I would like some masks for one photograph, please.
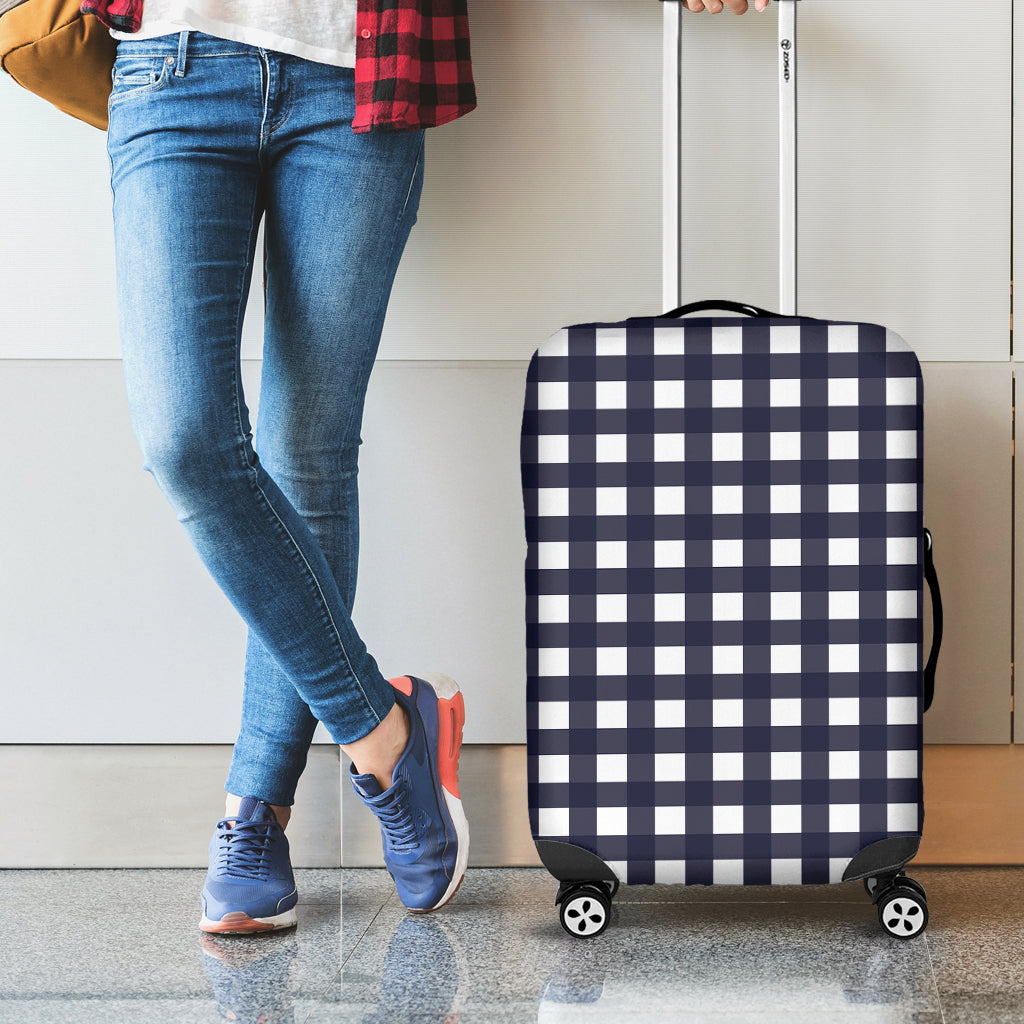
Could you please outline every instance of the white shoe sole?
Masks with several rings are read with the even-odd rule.
[[[204,914],[199,925],[201,931],[216,934],[244,934],[281,929],[293,926],[297,923],[296,909],[293,908],[279,915],[253,919],[243,912],[228,913],[219,921],[210,920]]]
[[[415,910],[415,912],[423,913],[437,909],[449,901],[462,883],[468,864],[468,857],[470,840],[468,823],[461,799],[442,785],[442,791],[457,836],[458,848],[455,867],[451,881],[441,899],[431,907]],[[430,684],[440,700],[452,700],[459,691],[459,687],[451,677],[440,673],[425,673],[416,677]],[[461,729],[459,746],[461,749]]]

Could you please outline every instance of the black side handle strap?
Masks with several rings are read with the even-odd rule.
[[[943,629],[943,617],[940,590],[933,559],[933,544],[931,532],[925,527],[924,532],[924,575],[929,587],[932,606],[933,627],[931,651],[923,673],[924,697],[923,710],[927,711],[933,702],[935,675]]]

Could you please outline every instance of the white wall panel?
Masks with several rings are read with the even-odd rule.
[[[429,134],[421,212],[398,273],[366,406],[361,464],[363,545],[355,619],[386,675],[441,669],[463,682],[469,703],[468,742],[515,743],[524,740],[523,535],[517,444],[527,359],[541,341],[566,323],[661,312],[661,4],[651,0],[470,0],[479,109]],[[1,743],[229,743],[236,729],[245,628],[202,566],[142,462],[130,429],[118,355],[108,166],[104,134],[57,111],[0,76],[0,220],[8,243],[0,247],[0,572]],[[1011,4],[976,5],[967,17],[955,0],[800,4],[800,313],[882,323],[899,332],[928,362],[928,522],[935,531],[947,594],[947,644],[927,736],[934,742],[1002,742],[1009,733],[1002,705],[1008,637],[1009,483],[1006,442]],[[683,298],[730,297],[772,307],[777,299],[777,163],[774,13],[683,17]],[[263,306],[257,269],[243,340],[244,382],[256,430]]]
[[[464,365],[383,363],[375,368],[369,387],[376,390],[365,414],[361,460],[361,548],[356,613],[361,634],[388,676],[438,670],[455,677],[466,694],[466,741],[496,743],[525,742],[526,637],[524,564],[526,551],[519,455],[526,366],[518,363]]]
[[[0,658],[9,695],[0,742],[231,742],[236,729],[245,634],[242,622],[206,573],[151,477],[142,472],[122,393],[119,362],[55,363],[7,362],[0,378],[0,437],[32,437],[32,454],[13,444],[0,450],[0,470],[12,494],[25,496],[0,510],[6,545],[0,602]],[[457,678],[468,696],[468,742],[524,742],[525,636],[522,569],[525,549],[517,451],[526,366],[520,363],[463,364],[382,362],[371,375],[363,423],[360,479],[362,539],[355,622],[386,675],[442,670]],[[931,742],[1005,742],[1009,736],[1010,528],[1009,365],[926,363],[926,521],[935,535],[946,610],[946,630],[936,703],[926,722]],[[245,363],[243,380],[251,406],[257,406],[260,363]]]
[[[103,743],[232,742],[236,734],[245,640],[244,624],[206,571],[151,475],[142,470],[143,458],[132,433],[119,360],[0,361],[0,472],[5,500],[0,505],[0,670],[5,713],[0,716],[0,743]],[[243,380],[247,390],[253,390],[252,364],[246,364]]]
[[[246,631],[241,619],[208,574],[151,475],[144,472],[128,415],[119,361],[39,361],[0,362],[0,479],[9,498],[0,504],[0,687],[4,699],[0,743],[232,743],[237,732]],[[363,420],[360,478],[361,557],[353,620],[386,676],[443,670],[464,686],[469,712],[465,736],[468,742],[504,743],[525,741],[524,531],[518,455],[526,366],[521,363],[462,365],[383,362],[371,374]],[[242,375],[259,450],[258,402],[261,362],[245,362]]]
[[[419,215],[398,273],[379,354],[382,359],[527,359],[538,343],[566,323],[655,311],[660,285],[660,4],[648,0],[474,1],[469,12],[479,108],[455,122],[427,132],[424,188]],[[0,358],[118,358],[111,200],[105,134],[60,112],[0,75],[0,138],[7,140],[0,175],[0,220],[19,245],[0,247],[0,283],[5,326],[0,335]],[[256,272],[243,337],[243,358],[260,358],[262,343],[262,280]]]
[[[1024,685],[1019,681],[1024,679],[1024,668],[1019,666],[1024,652],[1024,604],[1019,591],[1020,584],[1024,581],[1024,472],[1015,459],[1017,467],[1014,474],[1014,532],[1015,540],[1013,551],[1014,580],[1013,625],[1014,644],[1013,649],[1014,670],[1012,682],[1013,692],[1011,722],[1012,737],[1015,743],[1024,745]],[[1015,407],[1024,397],[1024,376],[1020,359],[1013,363],[1014,377],[1014,401]],[[1014,443],[1024,435],[1016,426],[1022,421],[1015,408]],[[1018,343],[1015,348],[1019,354],[1021,347]]]
[[[528,359],[540,342],[565,324],[659,312],[661,241],[661,5],[651,0],[514,0],[477,0],[469,5],[479,107],[467,116],[428,134],[425,187],[418,218],[397,276],[380,355],[381,359]]]
[[[1024,194],[1024,124],[1019,123],[1014,106],[1013,115],[1013,187],[1017,197]],[[1016,16],[1013,21],[1013,38],[1016,54],[1024,53],[1024,0],[1013,0],[1012,11]],[[1015,705],[1014,738],[1017,743],[1024,743],[1024,686],[1015,686]],[[1015,537],[1022,538],[1021,530],[1024,526],[1024,497],[1021,493],[1021,472],[1016,473]],[[1019,658],[1018,652],[1024,651],[1022,625],[1024,618],[1021,602],[1018,598],[1015,602],[1015,657]],[[1013,207],[1012,226],[1012,238],[1021,238],[1024,230],[1024,204],[1018,201]],[[1017,388],[1021,387],[1020,376],[1017,372],[1024,350],[1019,330],[1014,346],[1015,374],[1018,379]],[[1024,580],[1024,545],[1019,540],[1015,547],[1016,552],[1017,580]],[[1013,65],[1013,81],[1014,91],[1023,84],[1021,62],[1018,58]]]
[[[859,0],[855,3],[802,1],[798,5],[798,314],[881,323],[900,333],[927,360],[997,360],[1009,357],[1011,37],[1010,3],[963,5],[956,0]],[[742,17],[683,14],[681,143],[682,205],[682,284],[684,301],[726,297],[778,308],[778,127],[776,19],[752,10]]]
[[[924,522],[934,536],[936,566],[942,593],[944,632],[937,673],[935,701],[925,717],[925,741],[931,743],[1007,743],[1010,737],[1010,691],[1012,560],[1012,504],[1010,430],[1011,375],[1008,363],[948,363],[922,363],[925,401],[924,424],[925,479]],[[930,638],[930,604],[925,598],[926,635]]]
[[[516,742],[525,739],[522,689],[525,673],[522,561],[525,554],[517,448],[527,359],[543,338],[571,321],[655,311],[660,281],[660,5],[644,1],[480,3],[471,12],[479,110],[427,134],[426,179],[419,217],[400,267],[367,400],[362,463],[364,547],[354,618],[386,675],[440,669],[462,681],[472,708],[465,735],[469,742]],[[1,78],[0,137],[19,142],[5,153],[0,216],[20,245],[1,249],[0,426],[13,443],[0,450],[0,469],[17,499],[0,509],[5,537],[0,652],[6,680],[18,681],[0,727],[0,742],[231,742],[237,727],[245,628],[193,551],[142,461],[131,432],[120,369],[106,137]],[[243,337],[244,381],[259,447],[258,396],[262,331],[261,274],[256,268]],[[422,360],[499,360],[496,364],[433,365]]]
[[[0,247],[0,358],[117,358],[119,354],[116,311],[113,304],[113,244],[108,159],[105,152],[106,134],[63,113],[0,73],[0,218],[6,243]]]

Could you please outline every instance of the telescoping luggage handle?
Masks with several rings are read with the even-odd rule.
[[[779,198],[779,242],[780,308],[783,316],[796,316],[797,296],[797,134],[797,65],[796,0],[775,0],[778,6]],[[679,307],[681,300],[681,236],[680,207],[681,83],[682,11],[686,9],[681,0],[663,0],[663,221],[664,225],[662,270],[663,308]]]

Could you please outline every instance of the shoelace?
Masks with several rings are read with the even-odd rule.
[[[264,881],[268,880],[266,861],[271,841],[270,823],[255,821],[236,821],[234,827],[229,826],[230,819],[223,819],[218,822],[219,838],[221,842],[218,861],[218,869],[235,877]]]
[[[399,853],[409,852],[418,848],[419,844],[416,825],[409,802],[405,798],[407,792],[403,779],[401,784],[394,787],[394,792],[387,802],[378,805],[374,808],[383,828],[385,834],[392,848]]]

